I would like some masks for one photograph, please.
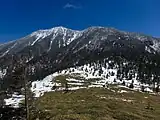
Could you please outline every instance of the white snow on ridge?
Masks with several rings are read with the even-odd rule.
[[[144,89],[144,91],[152,93],[154,91],[152,90],[148,87]]]
[[[7,71],[6,69],[1,69],[0,67],[0,78],[2,78],[6,75]]]
[[[50,42],[49,48],[48,51],[50,51],[52,46],[52,44],[54,40],[58,34],[57,35],[57,31],[54,32],[56,33],[54,33]]]
[[[73,88],[69,88],[69,90],[76,90],[84,88],[87,88],[85,87],[71,87]]]
[[[61,46],[65,46],[68,45],[74,40],[80,36],[82,35],[82,31],[73,30],[62,27],[55,27],[53,28],[44,30],[40,30],[32,33],[30,36],[33,37],[33,36],[37,38],[32,42],[31,46],[32,46],[38,41],[45,38],[46,37],[51,35],[52,34],[53,34],[52,39],[50,42],[49,48],[48,51],[50,50],[54,39],[55,39],[57,35],[63,35],[63,45]],[[73,37],[67,38],[68,34],[73,34]]]
[[[10,50],[9,49],[3,53],[0,57],[2,57],[6,55]]]
[[[75,30],[73,37],[68,40],[70,41],[67,41],[67,45],[69,45],[72,41],[76,39],[82,35],[82,32],[76,31]]]
[[[32,46],[43,36],[38,36],[35,41],[32,41],[34,42],[30,45]]]
[[[152,53],[150,49],[150,47],[149,49],[146,45],[145,47],[145,50],[150,53]]]
[[[0,57],[2,57],[9,53],[11,49],[12,49],[18,44],[16,43],[14,44],[3,53]]]
[[[149,46],[152,48],[156,51],[159,52],[160,50],[160,42],[158,41],[153,40],[153,45]]]
[[[83,80],[79,80],[70,78],[70,79],[67,78],[66,80],[69,82],[75,82],[80,83],[85,81]]]
[[[117,71],[116,64],[114,67],[110,68],[108,63],[106,63],[106,67],[102,67],[100,64],[94,63],[92,65],[88,64],[81,66],[73,68],[69,68],[49,75],[42,80],[39,80],[32,82],[31,90],[34,94],[34,97],[38,97],[43,96],[45,92],[58,91],[60,91],[65,90],[65,86],[62,85],[62,84],[55,81],[55,77],[61,75],[66,75],[68,76],[66,79],[68,87],[68,90],[75,90],[83,88],[100,87],[108,87],[109,84],[116,84],[119,86],[117,87],[122,87],[129,88],[129,87],[133,82],[134,88],[130,90],[141,91],[141,86],[144,86],[146,92],[153,92],[148,84],[141,84],[137,79],[137,73],[135,73],[135,77],[130,80],[125,79],[125,78],[122,80],[117,79]],[[24,99],[20,98],[15,98],[14,95],[10,98],[5,100],[6,101],[6,105],[13,104],[13,106],[17,106],[16,102],[19,102]],[[125,93],[128,91],[122,90],[117,92],[121,93]],[[124,82],[125,82],[125,86],[121,84]],[[88,83],[87,81],[88,79]]]
[[[52,91],[52,87],[54,86],[54,82],[53,81],[55,76],[57,76],[57,73],[53,73],[55,74],[52,74],[44,78],[43,80],[37,81],[32,82],[32,85],[31,90],[35,95],[35,97],[39,97],[43,95],[45,92],[49,92]],[[60,85],[56,83],[56,86],[58,86]]]
[[[118,91],[118,93],[127,93],[129,92],[125,90],[122,90]]]
[[[59,74],[55,73],[53,74],[52,74],[44,78],[43,80],[37,81],[32,82],[32,84],[31,91],[36,95],[33,97],[38,97],[42,96],[45,92],[49,92],[52,91],[52,88],[54,85],[52,81],[54,77],[58,75]],[[19,102],[20,104],[23,99],[24,101],[24,95],[17,95],[17,93],[13,93],[15,94],[12,94],[12,97],[5,99],[4,98],[5,104],[5,105],[9,105],[14,108],[18,108],[19,106]],[[56,83],[56,86],[58,86],[60,85]]]
[[[14,93],[11,98],[5,99],[4,100],[6,105],[9,105],[14,108],[18,108],[19,106],[19,102],[20,104],[23,99],[24,101],[24,95],[18,95],[15,93]]]

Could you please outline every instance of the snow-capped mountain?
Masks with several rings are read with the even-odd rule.
[[[149,36],[139,34],[135,33],[130,33],[118,30],[113,28],[97,27],[91,27],[81,31],[73,30],[62,27],[57,27],[49,29],[36,31],[25,37],[17,40],[2,44],[0,44],[0,84],[1,82],[0,90],[8,90],[6,91],[14,95],[14,92],[20,92],[24,84],[23,77],[15,78],[15,76],[20,76],[24,74],[23,69],[25,66],[29,71],[27,75],[29,81],[43,80],[47,76],[56,72],[62,70],[72,67],[82,66],[86,64],[92,64],[97,61],[101,62],[106,58],[110,60],[114,61],[113,65],[119,64],[117,69],[120,75],[117,79],[128,79],[130,75],[127,74],[128,72],[133,73],[136,71],[137,76],[136,80],[148,84],[152,84],[154,83],[159,84],[159,79],[160,73],[158,72],[160,67],[160,39]],[[125,62],[128,65],[124,65]]]
[[[82,40],[88,38],[86,37],[91,37],[88,39],[93,39],[95,40],[88,41],[90,45],[92,42],[101,41],[99,40],[106,41],[104,40],[115,41],[115,42],[118,40],[129,40],[129,41],[133,39],[139,40],[146,44],[146,46],[151,47],[149,48],[159,52],[159,39],[157,38],[152,37],[134,33],[130,33],[117,30],[113,28],[95,27],[91,27],[82,31],[73,30],[62,27],[56,27],[54,28],[43,30],[39,30],[25,37],[18,40],[17,40],[2,44],[0,44],[0,56],[1,58],[5,56],[5,55],[9,55],[19,53],[23,53],[24,49],[28,49],[33,52],[35,49],[35,47],[38,52],[38,48],[40,53],[47,52],[51,51],[52,49],[59,48],[67,46],[75,40],[79,38],[82,39]]]
[[[51,51],[52,49],[59,48],[67,46],[75,40],[79,38],[83,39],[81,40],[88,38],[86,37],[91,37],[88,39],[94,39],[94,40],[88,41],[90,45],[93,41],[93,42],[101,40],[103,41],[107,40],[111,41],[124,40],[130,40],[134,39],[139,40],[146,44],[146,46],[151,47],[149,48],[159,52],[159,39],[157,38],[152,37],[134,33],[130,33],[117,30],[113,28],[95,27],[91,27],[82,31],[73,30],[62,27],[57,27],[53,28],[44,30],[39,30],[35,32],[34,32],[27,36],[18,40],[17,40],[2,44],[0,44],[0,56],[1,58],[5,56],[6,55],[14,54],[23,52],[24,49],[28,49],[32,51],[32,53],[35,48],[39,49],[39,51],[40,53],[47,52]]]
[[[25,37],[18,40],[3,44],[0,45],[0,56],[1,58],[6,55],[9,54],[14,54],[18,53],[22,51],[28,47],[30,48],[30,50],[34,49],[34,47],[39,46],[39,48],[42,47],[43,51],[41,52],[48,52],[52,49],[54,49],[54,45],[58,48],[67,46],[68,45],[74,40],[82,35],[82,32],[80,31],[76,31],[62,27],[55,27],[55,28],[44,30],[39,30]]]
[[[59,48],[62,47],[69,45],[71,42],[82,35],[82,32],[80,31],[76,31],[62,27],[56,27],[51,29],[45,30],[40,30],[35,32],[30,35],[31,37],[35,37],[36,38],[35,41],[34,41],[30,44],[29,45],[33,46],[36,42],[40,42],[43,39],[49,36],[51,36],[50,40],[51,39],[49,47],[49,51],[51,49],[52,45],[52,44],[56,38],[57,37],[61,37],[63,38],[59,38],[58,44]]]

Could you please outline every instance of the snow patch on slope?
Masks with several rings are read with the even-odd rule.
[[[145,51],[150,52],[148,53],[152,53],[152,52],[148,46],[145,46]]]
[[[153,43],[154,44],[149,47],[153,48],[155,51],[159,52],[160,50],[160,42],[159,41],[155,41],[154,39]]]
[[[4,56],[10,52],[10,50],[14,48],[17,44],[16,42],[15,44],[14,44],[3,53],[0,57],[0,58]]]
[[[15,94],[12,94],[12,97],[7,99],[4,99],[6,105],[8,105],[14,108],[18,108],[20,103],[21,103],[22,100],[24,100],[24,95],[17,95],[17,93],[13,93]]]
[[[117,65],[110,67],[110,64],[114,61],[108,61],[104,66],[98,63],[86,64],[82,66],[79,66],[70,68],[60,71],[59,71],[48,76],[41,80],[39,80],[32,82],[31,90],[34,94],[34,97],[38,97],[43,96],[45,92],[56,91],[62,91],[66,89],[59,80],[57,81],[58,78],[55,77],[60,76],[68,76],[66,79],[68,87],[68,90],[75,90],[84,88],[97,87],[101,87],[108,88],[108,85],[111,84],[115,84],[119,87],[130,88],[128,87],[132,84],[135,86],[131,90],[141,91],[141,86],[143,86],[145,87],[144,91],[151,92],[153,92],[148,84],[141,84],[137,79],[137,73],[135,73],[135,77],[134,77],[130,80],[124,78],[121,80],[120,81],[117,77],[117,73],[118,69]],[[11,103],[15,104],[14,100],[15,102],[16,100],[12,98],[14,97],[4,101],[7,101],[7,104]],[[119,93],[124,93],[127,91],[119,91]],[[123,65],[128,64],[124,62]],[[123,85],[123,82],[125,82],[125,85]],[[111,90],[114,92],[116,92],[117,91]],[[12,102],[11,100],[13,99],[13,101]]]
[[[63,45],[59,45],[59,46],[63,46],[63,47],[70,44],[71,42],[82,35],[82,31],[73,30],[62,27],[55,27],[53,28],[44,30],[40,30],[32,33],[30,36],[32,37],[36,37],[36,39],[32,42],[31,46],[32,46],[37,42],[53,34],[52,39],[51,39],[48,51],[50,51],[52,46],[52,44],[55,38],[59,35],[63,36],[62,37],[63,43]]]
[[[6,69],[1,69],[0,67],[0,78],[2,78],[6,75],[7,71]]]
[[[45,92],[49,92],[52,91],[52,87],[54,86],[53,79],[54,81],[54,77],[55,77],[59,74],[55,73],[53,74],[52,74],[44,78],[43,80],[37,81],[32,82],[32,85],[31,90],[35,95],[35,97],[39,97],[43,95]],[[58,86],[58,84],[55,85]]]

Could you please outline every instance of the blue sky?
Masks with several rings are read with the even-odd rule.
[[[160,38],[160,0],[1,0],[0,3],[0,43],[5,42],[10,40],[14,40],[22,37],[30,33],[39,29],[43,29],[50,28],[57,26],[63,26],[68,28],[81,30],[90,26],[96,26],[113,27],[121,30],[133,32],[139,32],[155,36]]]

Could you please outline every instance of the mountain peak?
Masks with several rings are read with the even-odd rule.
[[[50,29],[39,30],[32,33],[31,36],[36,36],[38,38],[44,38],[52,34],[53,33],[59,33],[63,34],[67,32],[65,31],[79,32],[80,34],[81,31],[69,29],[62,26],[57,26],[59,27],[54,27]]]

